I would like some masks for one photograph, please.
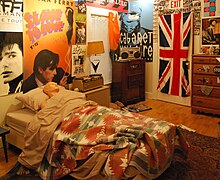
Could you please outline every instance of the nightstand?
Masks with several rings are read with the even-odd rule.
[[[109,107],[110,105],[110,87],[108,86],[102,86],[102,87],[91,90],[84,92],[82,92],[86,95],[86,99],[88,100],[91,100],[97,102],[99,105]]]

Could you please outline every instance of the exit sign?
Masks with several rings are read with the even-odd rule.
[[[181,8],[183,4],[182,5],[182,0],[172,0],[168,3],[170,3],[170,7],[171,9],[176,8]]]

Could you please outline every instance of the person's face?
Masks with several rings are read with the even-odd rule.
[[[56,74],[57,74],[56,69],[56,68],[47,67],[46,70],[41,70],[43,69],[39,68],[39,71],[44,81],[43,83],[51,82]]]
[[[122,20],[126,28],[129,33],[133,32],[135,29],[139,24],[140,20],[140,16],[139,14],[134,12],[135,13],[130,13],[124,14]]]
[[[212,21],[211,25],[212,23],[212,26],[214,26],[216,25],[216,21]]]
[[[4,82],[5,83],[7,83],[13,80],[19,76],[23,73],[23,56],[21,51],[19,48],[18,44],[14,44],[13,46],[7,46],[3,47],[3,48],[0,59],[2,67],[2,71],[1,75],[3,76]]]

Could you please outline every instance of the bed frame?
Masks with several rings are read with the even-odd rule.
[[[14,97],[18,96],[16,95],[18,94],[11,94],[13,95],[9,95],[1,97],[1,102],[5,105],[0,109],[2,110],[0,116],[1,116],[1,120],[3,120],[0,125],[10,130],[10,132],[7,136],[6,139],[7,143],[8,143],[20,149],[22,149],[24,146],[24,134],[22,134],[11,128],[5,124],[5,121],[7,117],[7,113],[18,110],[18,109],[22,109],[22,103]]]

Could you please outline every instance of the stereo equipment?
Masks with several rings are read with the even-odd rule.
[[[127,59],[136,59],[141,58],[140,48],[138,47],[131,47],[127,48],[128,47],[124,48],[121,48],[120,51],[120,56],[122,60]]]
[[[87,91],[101,87],[104,85],[104,81],[102,75],[98,74],[94,74],[94,75],[79,77],[76,77],[72,82],[72,87],[73,89],[78,88],[80,92],[81,91],[83,92]]]

